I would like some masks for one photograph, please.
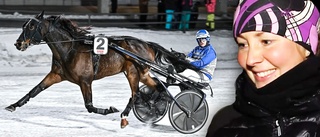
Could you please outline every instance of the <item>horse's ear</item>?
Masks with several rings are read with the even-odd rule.
[[[52,24],[55,24],[60,20],[61,16],[60,14],[59,16],[58,16],[54,19],[54,23]]]
[[[42,11],[42,12],[35,17],[35,18],[39,19],[43,19],[44,11]]]

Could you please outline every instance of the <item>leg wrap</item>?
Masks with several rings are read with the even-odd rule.
[[[45,89],[43,88],[42,88],[40,84],[38,85],[32,89],[29,93],[30,97],[32,98],[36,96],[42,91]]]
[[[130,98],[128,103],[125,109],[121,114],[121,118],[126,117],[128,116],[130,111],[131,111],[133,105],[132,98]]]
[[[45,89],[40,87],[42,86],[40,84],[38,85],[32,89],[29,93],[19,100],[16,104],[19,108],[20,107],[28,102],[30,98],[33,98],[37,95],[42,91]]]

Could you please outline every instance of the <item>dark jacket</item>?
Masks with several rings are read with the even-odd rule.
[[[236,100],[233,104],[222,109],[216,113],[208,129],[207,137],[275,137],[279,136],[284,137],[320,137],[320,61],[319,57],[312,56],[264,87],[257,89],[245,72],[239,75],[238,79],[236,81]]]
[[[191,9],[193,5],[193,0],[181,0],[181,5],[182,11],[191,11]]]
[[[179,1],[180,0],[166,0],[165,2],[165,6],[166,10],[173,10],[178,11],[180,6]]]
[[[139,7],[140,13],[148,13],[148,4],[149,0],[139,0]]]

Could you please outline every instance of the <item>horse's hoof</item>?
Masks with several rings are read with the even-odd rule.
[[[15,107],[14,107],[10,105],[11,106],[6,107],[5,109],[11,112],[15,111]]]
[[[109,111],[111,113],[119,112],[119,110],[112,106],[110,106]]]
[[[124,128],[129,124],[127,120],[125,119],[121,119],[121,128],[123,129]]]

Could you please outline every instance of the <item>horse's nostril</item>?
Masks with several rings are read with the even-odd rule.
[[[20,46],[21,44],[21,42],[17,42],[13,44],[16,46]]]

